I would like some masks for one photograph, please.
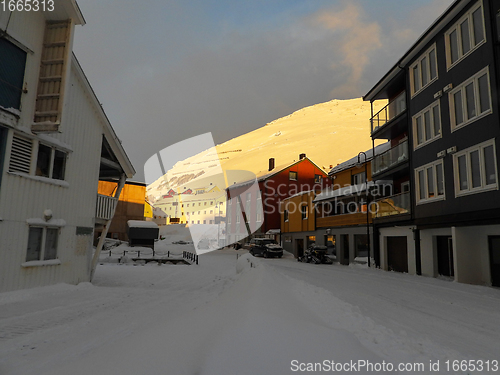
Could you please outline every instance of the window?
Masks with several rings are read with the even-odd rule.
[[[417,204],[420,204],[445,199],[444,174],[442,159],[415,169],[417,194],[416,197]]]
[[[240,223],[241,212],[241,208],[239,204],[237,204],[236,211],[236,223]]]
[[[412,120],[413,125],[414,143],[414,149],[429,143],[434,140],[441,137],[441,127],[440,108],[439,99],[414,116]]]
[[[59,232],[59,228],[47,227],[40,227],[30,226],[29,231],[28,244],[26,257],[26,261],[48,260],[57,259],[57,245]]]
[[[285,209],[284,212],[284,221],[287,222],[289,221],[289,215],[288,210]]]
[[[0,106],[6,108],[20,109],[21,105],[21,98],[23,90],[26,59],[26,52],[16,46],[4,38],[0,38]]]
[[[257,195],[256,208],[256,222],[262,222],[262,209],[263,211],[262,203],[262,199],[260,191]]]
[[[480,3],[468,12],[454,25],[445,33],[445,40],[447,56],[447,62],[448,70],[468,55],[485,41],[485,37],[483,15],[481,3]]]
[[[246,220],[247,224],[250,220],[251,210],[251,194],[250,192],[246,194],[246,199],[245,212]]]
[[[474,121],[490,113],[491,113],[491,102],[489,82],[489,69],[487,67],[482,70],[454,89],[449,92],[451,127],[453,131]]]
[[[298,172],[290,171],[289,174],[289,180],[296,181],[297,181],[298,177]]]
[[[364,171],[363,172],[353,175],[352,176],[352,185],[359,185],[365,183],[366,179],[366,175]]]
[[[316,173],[314,180],[315,183],[321,183],[322,179],[322,176],[317,174]]]
[[[432,82],[438,78],[437,62],[436,55],[436,46],[434,45],[429,49],[410,67],[411,91],[413,97],[415,95],[426,87]]]
[[[457,196],[490,190],[497,189],[497,175],[496,154],[494,140],[491,140],[457,153],[453,155],[455,186],[455,195]]]

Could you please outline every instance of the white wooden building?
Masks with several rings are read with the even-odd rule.
[[[75,25],[84,25],[84,19],[74,0],[56,0],[52,11],[0,11],[0,292],[59,283],[77,283],[91,280],[96,261],[92,244],[93,232],[97,226],[109,226],[119,194],[126,178],[133,177],[135,171],[72,51],[72,43]],[[98,179],[117,181],[116,197],[97,196]]]

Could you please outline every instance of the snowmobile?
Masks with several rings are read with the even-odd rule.
[[[300,256],[296,259],[300,262],[320,264],[331,264],[334,262],[326,255],[327,251],[327,246],[312,245],[305,251],[303,256]]]

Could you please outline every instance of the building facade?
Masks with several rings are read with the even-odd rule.
[[[72,43],[75,26],[84,24],[82,16],[74,1],[60,1],[54,12],[0,12],[0,121],[0,292],[59,283],[76,283],[90,280],[96,263],[93,257],[92,237],[98,220],[102,218],[105,229],[110,224],[119,194],[127,177],[132,177],[135,172],[72,51]],[[99,201],[97,191],[99,179],[119,181],[119,187],[114,196]]]
[[[371,165],[373,150],[360,153],[355,157],[334,167],[329,173],[329,177],[333,182],[331,186],[320,191],[311,191],[295,195],[286,199],[281,202],[281,227],[283,234],[283,247],[297,257],[302,256],[305,249],[312,244],[327,246],[329,254],[336,256],[338,262],[342,264],[348,264],[353,262],[357,259],[368,257],[368,249],[372,250],[372,211],[376,212],[375,207],[370,207],[370,203],[374,198],[387,193],[384,189],[383,181],[372,182]],[[391,146],[387,143],[377,146],[376,151],[383,152]],[[388,184],[388,192],[393,188]],[[373,258],[373,250],[369,254]],[[367,186],[369,193],[367,197]]]
[[[500,146],[499,85],[500,0],[471,1],[457,0],[440,16],[386,75],[365,95],[365,100],[389,99],[388,106],[372,118],[372,139],[389,139],[393,147],[390,152],[375,156],[374,176],[392,177],[397,195],[392,198],[395,209],[392,215],[378,216],[374,219],[381,267],[434,277],[442,276],[466,283],[500,286],[500,193],[498,187],[498,150]],[[412,203],[409,212],[402,210],[408,201]],[[406,193],[411,199],[402,200]]]
[[[255,179],[233,184],[227,190],[226,236],[228,243],[232,243],[243,240],[251,236],[271,236],[280,241],[281,239],[279,235],[281,226],[280,211],[280,202],[289,197],[304,191],[319,190],[331,185],[331,181],[323,170],[303,154],[301,154],[298,161],[289,164],[276,167],[274,158],[270,158],[268,170],[257,173]]]

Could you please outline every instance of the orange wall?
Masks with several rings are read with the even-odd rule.
[[[337,189],[341,187],[350,186],[351,184],[351,176],[360,173],[364,172],[364,164],[360,169],[355,166],[337,173],[332,176],[335,176],[334,183],[334,189]],[[367,168],[368,181],[372,181],[371,170],[371,163],[368,161]]]
[[[309,192],[284,200],[281,204],[281,213],[286,208],[289,212],[289,220],[285,223],[283,214],[281,214],[281,229],[283,233],[289,232],[315,231],[315,217],[314,206],[312,202],[315,196],[314,192]],[[308,205],[308,215],[307,219],[302,219],[301,205]]]
[[[126,183],[123,188],[120,196],[119,200],[133,203],[144,204],[145,200],[146,192],[146,187],[142,185],[138,185]],[[98,186],[98,194],[110,196],[113,196],[115,191],[117,187],[117,183],[113,182],[103,181],[99,181]]]

